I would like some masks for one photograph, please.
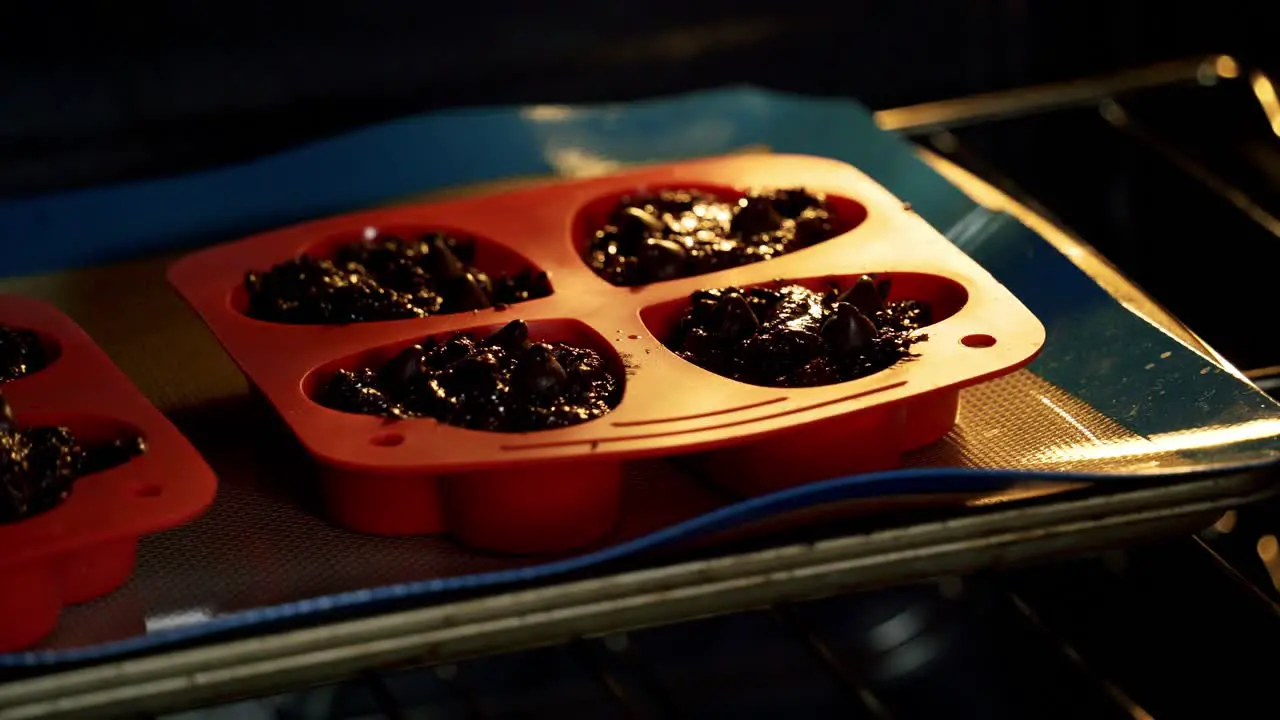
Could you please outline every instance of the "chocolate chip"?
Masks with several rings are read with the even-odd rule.
[[[696,315],[701,315],[702,319],[710,319],[710,313],[718,307],[723,295],[719,290],[697,290],[692,293],[690,297],[692,311]]]
[[[492,304],[490,294],[486,291],[487,277],[475,273],[465,272],[462,276],[446,279],[443,284],[445,301],[448,312],[462,312],[489,308]]]
[[[682,275],[686,257],[685,247],[681,243],[671,240],[649,238],[641,250],[637,259],[642,272],[652,281],[657,281],[671,279]]]
[[[12,408],[4,396],[0,394],[0,432],[10,431],[15,424]]]
[[[875,325],[852,304],[840,303],[834,307],[831,315],[822,325],[821,334],[828,347],[838,356],[846,356],[872,348],[877,332]]]
[[[472,240],[450,236],[446,236],[448,245],[454,256],[464,263],[470,265],[474,263],[476,254],[476,243]]]
[[[388,362],[379,372],[380,379],[392,387],[407,387],[422,376],[426,350],[420,345],[415,344],[403,350]]]
[[[627,207],[622,210],[623,214],[628,216],[637,220],[650,232],[657,233],[661,233],[665,231],[667,227],[665,223],[659,218],[639,207]]]
[[[831,222],[830,214],[825,210],[809,209],[800,214],[800,216],[794,219],[794,235],[797,243],[808,245],[833,237],[836,233]]]
[[[428,269],[435,278],[447,279],[464,277],[468,272],[467,266],[457,257],[449,246],[448,239],[443,234],[436,234],[426,239]]]
[[[616,208],[607,225],[599,230],[596,235],[596,246],[602,249],[612,245],[615,254],[631,256],[638,252],[648,237],[655,236],[661,237],[666,225],[649,211],[652,207],[625,205]]]
[[[490,336],[486,343],[499,346],[509,351],[521,350],[529,345],[529,330],[527,324],[521,320],[514,320],[501,328]]]
[[[729,339],[739,339],[749,336],[756,331],[760,324],[750,305],[746,299],[739,294],[734,294],[726,297],[720,302],[719,313],[720,317],[719,334]]]
[[[887,301],[891,292],[892,284],[890,279],[886,278],[878,283],[877,288],[879,294],[882,299],[883,300]]]
[[[770,233],[778,229],[784,218],[775,210],[773,198],[761,195],[743,197],[739,200],[738,207],[732,221],[731,228],[732,232],[747,236]]]
[[[491,349],[487,348],[460,360],[443,370],[438,376],[441,385],[446,391],[447,396],[454,402],[473,398],[483,402],[486,398],[491,400],[501,387],[503,363]]]
[[[883,299],[880,295],[873,278],[867,275],[862,275],[849,289],[837,297],[836,301],[850,304],[857,308],[863,315],[873,316],[884,309]]]
[[[524,391],[533,394],[543,394],[559,389],[568,378],[564,369],[554,356],[547,345],[539,343],[530,346],[520,358],[517,373],[518,382]]]

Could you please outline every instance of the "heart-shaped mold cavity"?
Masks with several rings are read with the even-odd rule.
[[[625,381],[625,365],[607,341],[587,325],[576,320],[558,319],[488,325],[379,347],[331,362],[307,374],[302,390],[317,403],[338,411],[401,418],[433,418],[448,425],[494,432],[524,432],[561,428],[588,422],[608,414],[621,402]],[[369,440],[374,446],[395,447],[385,433]]]
[[[587,203],[576,215],[573,225],[575,248],[589,268],[606,281],[618,286],[634,286],[700,275],[767,260],[824,242],[852,230],[867,217],[867,209],[860,203],[849,198],[806,191],[802,188],[745,190],[713,185],[669,183],[661,187],[643,187],[602,196]]]
[[[120,466],[145,452],[146,445],[138,428],[112,418],[86,415],[68,415],[15,411],[0,397],[0,480],[7,492],[0,499],[0,524],[19,522],[55,509],[69,497],[77,483],[94,474]],[[20,455],[23,462],[13,462]]]
[[[340,324],[410,319],[506,306],[551,295],[553,291],[549,277],[518,252],[494,241],[452,228],[398,225],[378,228],[364,227],[318,239],[293,258],[269,268],[249,268],[244,282],[231,291],[230,303],[235,310],[258,320],[290,324]]]
[[[680,357],[711,372],[752,385],[772,387],[812,387],[832,385],[870,376],[912,356],[912,346],[928,339],[921,330],[958,312],[968,300],[963,286],[945,277],[920,273],[879,273],[776,281],[739,287],[699,290],[690,297],[646,307],[640,314],[650,332]]]
[[[51,366],[61,354],[61,347],[56,338],[41,332],[23,328],[0,325],[0,384],[20,379],[34,374]]]

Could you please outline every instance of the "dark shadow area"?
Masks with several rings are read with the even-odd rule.
[[[173,3],[132,3],[127,12],[108,2],[81,3],[72,9],[23,2],[0,9],[0,85],[6,89],[0,111],[0,195],[23,195],[70,187],[186,171],[241,160],[378,120],[449,107],[542,102],[593,102],[632,99],[736,83],[751,83],[789,91],[854,97],[876,109],[1094,74],[1187,55],[1225,51],[1266,65],[1278,51],[1270,36],[1280,7],[1232,0],[1205,7],[1135,1],[1050,4],[1005,0],[845,4],[838,13],[753,1],[695,0],[672,12],[638,12],[634,6],[573,2],[533,4],[503,0],[478,6],[438,6],[400,1],[371,4],[189,0]]]

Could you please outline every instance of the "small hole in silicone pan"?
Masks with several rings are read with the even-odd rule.
[[[0,385],[32,376],[52,366],[60,357],[62,350],[61,345],[57,339],[42,332],[16,326],[0,324],[0,332],[5,336],[0,339]],[[33,370],[29,370],[16,377],[10,377],[15,374],[13,363],[27,354],[22,352],[12,343],[22,343],[28,333],[35,335],[39,356],[35,358],[39,367]]]
[[[395,447],[403,444],[406,438],[401,433],[388,432],[390,433],[382,433],[375,435],[370,438],[370,444],[379,447]]]
[[[317,259],[333,260],[343,247],[379,237],[394,237],[406,240],[415,240],[427,235],[442,234],[459,239],[474,246],[474,259],[468,264],[485,275],[496,285],[505,276],[523,280],[525,275],[539,275],[543,270],[515,250],[491,239],[455,228],[435,225],[392,225],[378,228],[357,228],[320,238],[302,248],[293,256],[279,261],[284,262],[304,255]],[[249,315],[250,297],[242,281],[230,290],[229,305],[238,313]],[[245,268],[246,272],[266,273],[271,267]],[[555,291],[546,277],[547,293],[539,296],[544,297]]]
[[[627,197],[668,190],[692,190],[711,195],[721,201],[737,201],[745,195],[747,190],[712,184],[671,182],[614,192],[594,199],[585,204],[576,214],[573,224],[574,247],[579,257],[591,268],[589,248],[598,231],[605,227],[620,202]],[[859,202],[842,196],[826,195],[825,200],[831,216],[829,232],[824,233],[822,239],[791,252],[799,252],[853,230],[867,218],[867,209]],[[720,263],[715,267],[694,271],[683,272],[676,277],[697,276],[724,269],[732,265]]]
[[[891,303],[906,300],[915,300],[927,304],[930,314],[928,326],[943,321],[959,312],[969,300],[965,287],[945,277],[921,273],[903,273],[883,272],[872,274],[877,284],[888,282],[887,301]],[[690,307],[690,298],[686,297],[649,306],[641,310],[641,319],[652,334],[665,344],[671,343],[678,322]],[[789,285],[798,285],[818,293],[828,292],[834,285],[843,291],[853,286],[861,274],[844,275],[774,281],[749,285],[743,288],[777,288]],[[917,348],[928,347],[925,339]],[[815,338],[814,343],[821,342],[821,338]],[[821,386],[821,382],[809,386]]]
[[[985,334],[970,334],[961,338],[961,343],[967,347],[979,349],[984,348],[989,348],[995,345],[998,341],[993,336]]]
[[[529,340],[533,342],[564,343],[571,346],[592,350],[600,356],[607,371],[615,379],[617,390],[607,400],[608,411],[612,411],[621,401],[625,386],[627,367],[622,358],[609,342],[586,324],[574,319],[548,319],[528,322]],[[371,370],[378,373],[404,350],[427,339],[437,342],[448,340],[454,332],[429,335],[374,348],[329,362],[310,371],[302,381],[303,392],[315,403],[325,405],[321,400],[338,370],[354,371]],[[497,323],[460,330],[476,338],[485,338],[505,327],[508,323]],[[370,443],[379,446],[394,446],[405,440],[396,433],[383,433],[370,437]],[[604,416],[607,412],[589,420],[571,423],[592,422]],[[437,422],[435,418],[423,416],[422,420]],[[420,418],[410,418],[404,422],[413,422]],[[530,430],[512,430],[526,432]]]

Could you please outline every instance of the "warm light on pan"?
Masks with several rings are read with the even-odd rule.
[[[1280,436],[1280,419],[1268,418],[1237,424],[1212,427],[1155,435],[1145,438],[1115,442],[1087,443],[1050,448],[1038,454],[1035,459],[1039,462],[1052,463],[1091,460],[1118,459],[1210,448]]]

